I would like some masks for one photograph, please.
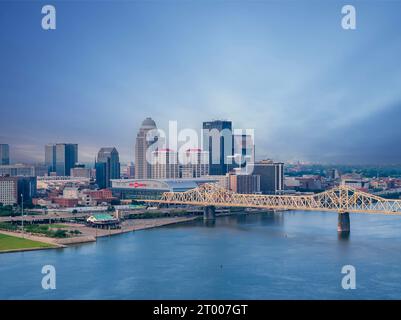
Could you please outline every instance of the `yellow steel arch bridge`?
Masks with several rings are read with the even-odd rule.
[[[357,190],[348,186],[340,186],[321,193],[308,195],[269,195],[247,194],[240,194],[230,191],[215,184],[207,183],[185,192],[164,192],[159,200],[143,200],[146,202],[151,202],[163,204],[184,204],[207,207],[210,206],[217,207],[237,207],[260,208],[275,210],[300,210],[323,211],[330,211],[342,213],[378,213],[392,215],[397,214],[401,214],[401,200],[386,199],[381,197]]]
[[[294,210],[327,211],[338,212],[338,231],[347,234],[350,232],[350,222],[349,213],[377,213],[389,215],[401,215],[401,200],[386,199],[379,196],[370,194],[347,186],[339,186],[321,193],[308,195],[271,195],[239,194],[228,190],[212,183],[206,183],[194,189],[189,190],[185,192],[164,192],[159,200],[143,200],[146,202],[150,202],[162,204],[178,204],[200,206],[204,206],[204,220],[215,219],[215,207],[231,207],[260,208],[272,210]]]

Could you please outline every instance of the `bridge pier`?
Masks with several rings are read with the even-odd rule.
[[[338,232],[345,233],[350,233],[350,221],[349,212],[339,212],[338,215],[338,229],[337,227]]]
[[[203,218],[205,220],[214,220],[215,218],[215,206],[206,206],[204,207]]]

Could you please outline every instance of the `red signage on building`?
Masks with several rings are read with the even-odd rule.
[[[146,187],[146,184],[144,183],[140,183],[137,182],[133,183],[129,183],[129,186],[132,187],[136,188],[141,187]]]

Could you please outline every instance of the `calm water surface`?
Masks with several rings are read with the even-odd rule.
[[[206,225],[201,221],[147,230],[99,239],[96,243],[80,245],[62,249],[4,254],[0,254],[0,299],[362,299],[401,299],[401,216],[351,214],[351,236],[347,239],[338,238],[337,230],[337,215],[332,213],[310,212],[299,211],[274,214],[241,215],[218,218],[214,225]],[[54,265],[57,272],[57,290],[43,290],[41,286],[41,267],[48,264]],[[344,290],[341,286],[341,267],[349,264],[354,265],[357,273],[355,290]]]

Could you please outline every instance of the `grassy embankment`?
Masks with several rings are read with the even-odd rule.
[[[4,251],[13,250],[31,249],[42,248],[50,248],[54,247],[53,245],[49,244],[22,238],[7,235],[1,234],[0,235],[0,252]]]

